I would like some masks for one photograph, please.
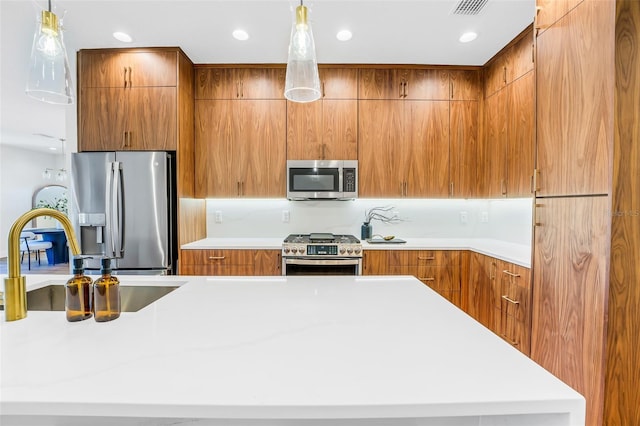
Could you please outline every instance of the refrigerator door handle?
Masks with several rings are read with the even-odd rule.
[[[110,247],[106,245],[106,249],[111,250],[105,254],[109,257],[113,257],[115,253],[115,245],[113,229],[114,228],[113,221],[113,194],[114,166],[114,162],[109,162],[107,170],[105,194],[106,229],[109,239]]]
[[[121,235],[120,226],[120,207],[119,203],[120,199],[119,195],[120,187],[120,175],[121,163],[115,160],[112,164],[112,180],[109,192],[111,196],[110,204],[111,216],[111,228],[112,256],[117,258],[122,256],[120,250],[121,246],[120,235]]]
[[[117,229],[118,235],[117,257],[120,258],[124,257],[125,227],[125,218],[124,211],[125,207],[124,192],[124,186],[123,163],[119,162],[116,172],[116,184],[115,186],[116,190],[117,210],[117,216],[116,216],[118,225]]]

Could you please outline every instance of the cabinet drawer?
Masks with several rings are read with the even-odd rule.
[[[418,266],[417,270],[418,270],[417,278],[433,289],[439,291],[460,291],[460,282],[459,269],[454,266]]]
[[[207,266],[220,265],[224,266],[233,265],[254,265],[255,251],[253,250],[206,250],[182,250],[181,265],[194,265]]]
[[[500,318],[500,326],[498,334],[506,341],[518,349],[525,354],[529,356],[530,350],[530,337],[529,328],[526,322],[520,321],[502,311]]]
[[[460,251],[427,250],[394,250],[390,252],[390,266],[398,266],[402,265],[417,266],[423,265],[432,266],[447,266],[457,264],[459,263],[460,255]]]
[[[216,276],[250,276],[254,275],[254,265],[229,265],[221,264],[199,265],[188,265],[182,264],[181,269],[181,275],[193,275]]]
[[[514,265],[508,265],[508,267],[503,269],[499,272],[501,276],[500,293],[500,301],[501,309],[505,315],[514,317],[518,321],[528,321],[530,305],[530,293],[529,274],[526,268],[517,267]]]

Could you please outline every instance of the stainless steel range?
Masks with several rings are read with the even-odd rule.
[[[362,246],[360,240],[351,235],[336,235],[329,233],[313,233],[309,234],[291,234],[284,240],[282,248],[282,275],[362,275]]]

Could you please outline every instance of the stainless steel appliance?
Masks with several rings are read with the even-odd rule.
[[[360,240],[351,235],[336,235],[329,233],[313,233],[309,234],[291,234],[284,240],[282,248],[282,275],[362,275],[362,246]]]
[[[85,261],[88,271],[99,270],[101,257],[113,258],[114,273],[125,274],[174,274],[176,270],[177,249],[176,226],[175,160],[171,154],[166,152],[93,152],[72,154],[72,182],[73,222],[78,235],[82,254],[93,258]]]
[[[287,160],[287,198],[291,200],[315,200],[322,199],[341,200],[358,198],[358,160]]]

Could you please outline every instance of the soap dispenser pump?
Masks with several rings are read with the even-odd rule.
[[[67,281],[65,287],[65,301],[66,319],[70,322],[75,322],[87,319],[92,316],[92,304],[93,300],[92,291],[92,279],[84,274],[84,257],[78,256],[73,258],[73,271],[74,276]]]
[[[93,291],[94,301],[93,305],[94,311],[94,318],[96,322],[104,322],[113,320],[119,317],[121,312],[121,306],[119,282],[118,277],[111,275],[111,258],[101,258],[101,277],[96,280],[93,285]]]

